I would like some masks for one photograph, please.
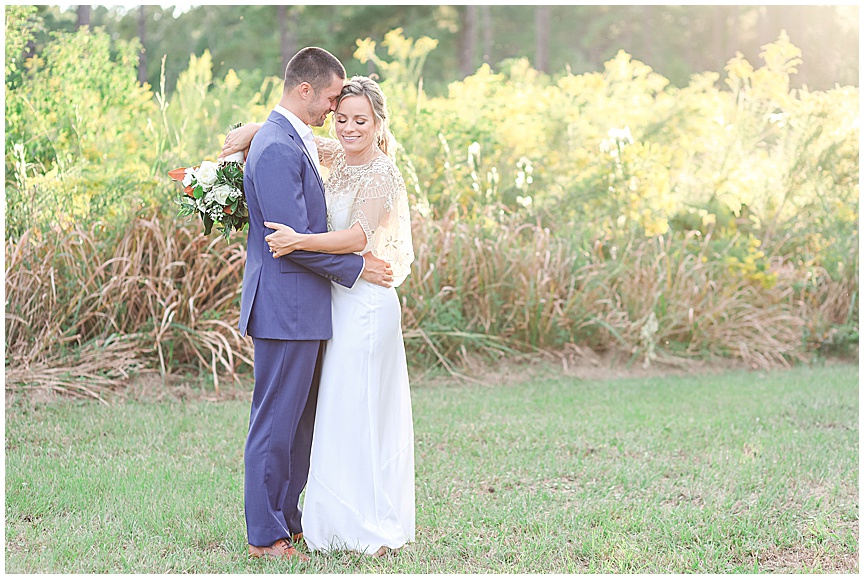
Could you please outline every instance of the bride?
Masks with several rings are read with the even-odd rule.
[[[312,551],[351,550],[379,556],[414,540],[415,516],[413,430],[407,367],[401,327],[401,308],[395,288],[405,280],[414,258],[407,195],[403,179],[392,159],[393,138],[389,131],[385,97],[378,84],[365,76],[354,76],[343,86],[333,118],[337,140],[315,137],[320,164],[331,169],[325,187],[328,233],[302,234],[283,224],[264,222],[276,231],[266,237],[275,258],[300,250],[329,253],[371,252],[392,265],[394,281],[389,289],[360,280],[351,289],[331,283],[333,338],[326,343],[321,375],[308,478],[302,516],[303,537]],[[246,149],[260,126],[253,123],[235,130],[223,149],[222,155]]]

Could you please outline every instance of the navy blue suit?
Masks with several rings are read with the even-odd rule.
[[[362,272],[363,258],[355,254],[332,255],[298,251],[274,260],[264,237],[273,231],[263,226],[264,221],[283,223],[302,233],[327,232],[323,183],[301,139],[289,120],[274,110],[254,137],[245,165],[244,185],[249,211],[247,258],[243,280],[239,329],[253,338],[255,383],[245,455],[245,506],[248,542],[256,546],[268,546],[280,539],[302,531],[299,498],[307,480],[323,341],[332,337],[330,291],[331,280],[350,288]]]

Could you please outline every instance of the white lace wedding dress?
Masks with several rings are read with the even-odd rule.
[[[415,538],[415,514],[413,429],[408,376],[401,325],[401,308],[395,289],[375,286],[360,278],[351,289],[332,283],[332,312],[333,338],[327,342],[323,362],[311,453],[310,470],[301,517],[305,543],[314,551],[351,550],[372,554],[383,546],[396,549]],[[407,197],[403,179],[391,160],[382,156],[365,165],[348,166],[337,140],[315,138],[322,164],[332,169],[326,185],[329,230],[342,230],[359,221],[367,235],[367,250],[392,264],[396,286],[406,278],[413,258]]]

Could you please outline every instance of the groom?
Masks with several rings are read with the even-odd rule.
[[[308,47],[297,53],[286,67],[282,99],[253,139],[245,165],[244,186],[249,212],[249,227],[239,330],[253,337],[255,383],[245,455],[245,512],[250,556],[296,557],[309,560],[292,546],[302,535],[299,497],[307,481],[323,345],[332,336],[330,292],[331,281],[350,288],[360,277],[384,287],[393,280],[390,265],[368,253],[362,257],[354,254],[334,255],[298,251],[274,260],[264,237],[274,231],[263,226],[265,221],[287,224],[298,232],[317,233],[327,232],[324,188],[318,169],[318,158],[310,125],[322,126],[328,114],[334,110],[346,76],[343,65],[332,54],[320,48]]]

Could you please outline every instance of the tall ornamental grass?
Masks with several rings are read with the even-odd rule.
[[[627,362],[647,365],[718,356],[738,359],[758,368],[785,365],[858,346],[858,89],[844,86],[825,92],[788,89],[801,53],[784,37],[765,47],[761,68],[735,57],[721,73],[706,72],[681,89],[622,52],[599,73],[544,75],[517,59],[494,71],[485,66],[434,99],[422,90],[422,63],[435,41],[406,39],[396,29],[378,47],[372,40],[358,41],[357,59],[376,62],[390,99],[399,163],[411,197],[416,263],[401,293],[406,342],[415,365],[442,365],[454,372],[478,355],[491,359],[538,350],[557,357],[585,349],[621,352]],[[100,30],[58,35],[42,54],[21,60],[32,16],[24,6],[6,12],[6,375],[8,387],[50,387],[93,397],[141,369],[212,374],[215,388],[251,364],[251,341],[236,332],[246,239],[201,236],[201,224],[178,219],[168,169],[216,157],[229,123],[263,119],[280,94],[280,81],[236,70],[213,79],[209,53],[192,57],[173,94],[135,82],[134,46],[114,43]],[[70,63],[87,62],[87,75]]]
[[[38,231],[28,231],[19,241],[6,243],[6,276],[7,290],[6,333],[6,382],[50,387],[65,392],[92,395],[127,378],[131,372],[147,367],[157,367],[163,373],[203,369],[211,370],[217,392],[220,373],[234,374],[240,363],[251,363],[251,344],[241,338],[236,329],[239,316],[237,305],[246,252],[241,244],[226,245],[220,238],[209,239],[200,235],[197,227],[187,227],[170,220],[167,227],[158,219],[136,219],[128,229],[108,235],[95,229],[40,235]]]
[[[401,289],[405,334],[413,358],[421,364],[441,364],[455,372],[471,353],[484,353],[493,359],[517,351],[565,352],[569,344],[599,350],[619,350],[646,366],[654,362],[675,363],[683,358],[732,357],[763,368],[805,360],[821,348],[842,344],[840,332],[855,321],[855,280],[832,280],[825,271],[812,285],[787,264],[777,261],[778,280],[768,289],[726,266],[707,239],[635,239],[612,260],[599,251],[574,253],[571,246],[534,224],[502,223],[493,232],[447,219],[414,222],[414,238],[435,241],[417,244],[417,259],[412,275]],[[98,241],[98,232],[78,230],[51,239],[28,234],[16,242],[7,241],[7,382],[89,395],[122,382],[132,372],[149,366],[165,373],[201,370],[212,373],[218,391],[220,374],[234,375],[252,362],[251,341],[238,335],[239,300],[245,254],[244,243],[200,236],[198,228],[169,221],[138,219],[112,240]]]

